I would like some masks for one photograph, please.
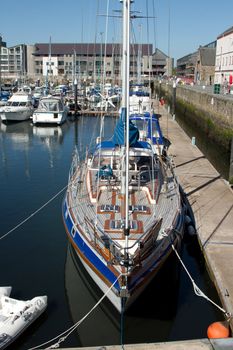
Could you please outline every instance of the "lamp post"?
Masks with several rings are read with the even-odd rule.
[[[176,102],[176,82],[174,78],[173,84],[173,88],[172,103],[172,115],[174,121],[175,118]]]

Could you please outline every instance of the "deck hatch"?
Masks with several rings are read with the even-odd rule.
[[[116,213],[120,211],[120,207],[119,205],[103,204],[105,205],[101,205],[100,208],[100,212],[112,212]]]
[[[123,221],[121,220],[110,220],[110,229],[114,230],[118,230],[123,229],[125,225]],[[138,225],[136,220],[131,220],[130,219],[129,224],[130,229],[135,230],[139,229],[138,228]]]
[[[148,209],[147,206],[143,205],[129,205],[129,211],[132,212],[138,212],[147,213]]]

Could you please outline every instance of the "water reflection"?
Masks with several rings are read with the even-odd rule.
[[[182,268],[175,255],[172,255],[149,286],[127,312],[123,321],[107,299],[103,301],[77,329],[79,342],[78,346],[87,346],[121,344],[122,339],[125,344],[181,340],[199,338],[206,338],[206,331],[210,323],[223,319],[223,315],[207,301],[195,295],[191,282]],[[79,321],[97,302],[101,298],[102,294],[90,278],[79,261],[76,254],[71,245],[68,246],[65,273],[65,284],[68,303],[73,322]],[[212,283],[209,278],[205,268],[205,263],[196,240],[190,241],[187,237],[181,250],[181,256],[197,284],[212,300],[221,305]]]
[[[65,133],[67,133],[70,126],[68,122],[61,126],[55,126],[51,125],[47,126],[35,126],[29,121],[23,121],[25,122],[0,123],[0,152],[2,159],[3,167],[5,170],[8,165],[10,157],[7,157],[6,151],[7,149],[9,153],[9,146],[11,146],[12,150],[23,152],[25,161],[25,172],[28,176],[30,175],[29,168],[30,153],[33,152],[36,147],[40,147],[43,145],[49,156],[49,164],[52,169],[54,166],[53,160],[64,141]]]
[[[174,319],[178,305],[179,277],[179,267],[172,256],[161,271],[151,284],[127,312],[123,320],[112,306],[107,299],[102,302],[84,322],[81,326],[78,327],[79,346],[86,346],[120,344],[122,339],[124,343],[157,342],[167,340],[171,335]],[[69,245],[68,247],[65,274],[65,283],[68,302],[72,318],[74,323],[81,319],[98,301],[102,295],[88,275],[80,263],[73,248]]]
[[[2,140],[7,137],[7,139],[10,139],[16,149],[25,149],[26,146],[29,146],[30,140],[32,137],[32,129],[30,123],[27,121],[23,122],[7,123],[7,124],[0,122],[1,137],[1,141]],[[4,136],[4,134],[8,134],[6,135]]]

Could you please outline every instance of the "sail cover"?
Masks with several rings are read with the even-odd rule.
[[[114,141],[115,145],[125,145],[125,140],[126,120],[126,108],[122,108],[121,113],[121,115],[117,124],[116,125],[114,132],[113,139],[113,143]],[[139,138],[139,132],[137,127],[130,121],[129,122],[129,146],[134,146],[137,142]]]

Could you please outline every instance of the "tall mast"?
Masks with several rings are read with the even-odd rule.
[[[129,161],[129,79],[130,57],[130,42],[129,38],[130,28],[130,4],[133,0],[123,0],[123,50],[122,73],[122,112],[125,116],[125,124],[126,122],[125,129],[125,160],[123,170],[123,180],[122,189],[125,199],[125,248],[127,249],[128,245],[129,225],[129,209],[128,211],[129,203],[129,191],[128,187],[129,179],[128,167]]]
[[[141,61],[142,51],[141,36],[141,25],[139,25],[139,26],[140,42],[138,46],[138,53],[137,68],[137,83],[140,84],[141,84]]]
[[[49,74],[51,77],[51,37],[50,35],[49,49]]]

